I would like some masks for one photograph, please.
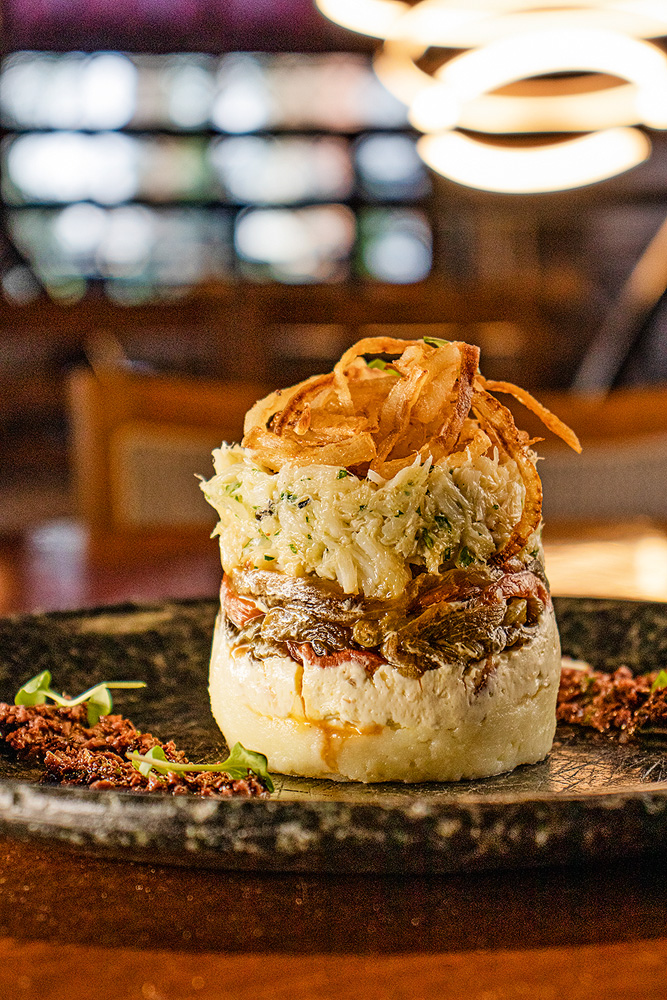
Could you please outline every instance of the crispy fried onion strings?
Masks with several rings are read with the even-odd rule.
[[[479,348],[459,342],[441,342],[436,346],[425,342],[376,337],[362,339],[345,352],[331,373],[315,376],[293,387],[275,392],[255,404],[245,417],[243,445],[266,467],[276,472],[286,463],[302,466],[312,464],[339,465],[363,477],[370,470],[388,479],[417,459],[445,460],[452,466],[463,465],[495,446],[515,461],[526,490],[522,514],[503,549],[495,554],[496,562],[503,563],[521,550],[541,519],[541,485],[527,435],[516,428],[511,412],[490,393],[494,391],[510,394],[537,415],[543,423],[576,451],[582,450],[574,432],[523,389],[506,382],[485,380],[478,372]],[[378,359],[370,366],[368,358]]]
[[[479,386],[490,392],[498,392],[511,395],[537,416],[550,431],[559,437],[575,451],[581,453],[581,446],[577,436],[574,431],[524,389],[508,382],[495,380],[488,380],[478,374],[476,381]]]

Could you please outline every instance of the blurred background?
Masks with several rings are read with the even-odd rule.
[[[567,110],[504,125],[471,94],[457,120],[434,116],[420,95],[451,61],[535,27],[510,20],[568,6],[557,3],[406,3],[372,0],[315,5],[313,0],[159,0],[3,0],[0,33],[0,533],[9,536],[51,520],[79,518],[102,554],[203,546],[212,520],[194,482],[194,472],[209,475],[211,446],[241,434],[242,414],[259,394],[328,369],[349,343],[368,334],[466,339],[481,346],[484,375],[516,381],[553,404],[589,444],[579,466],[557,449],[547,472],[552,519],[640,519],[644,525],[663,524],[667,510],[667,334],[662,318],[667,272],[667,59],[667,3],[569,4],[609,21],[567,23],[589,49],[571,65],[499,55],[500,70],[488,73],[487,96],[545,101],[604,93],[600,129]],[[458,148],[424,144],[453,138],[481,154],[559,149],[568,161],[552,181],[543,166],[501,170],[492,158],[485,178],[455,162]],[[627,153],[601,152],[600,181],[582,171],[588,147],[567,144],[602,134],[623,134]],[[450,7],[502,29],[446,35]],[[603,60],[597,29],[630,40]],[[440,20],[414,24],[416,8]]]

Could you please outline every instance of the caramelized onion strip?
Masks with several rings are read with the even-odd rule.
[[[574,431],[524,389],[508,382],[495,380],[488,380],[479,375],[476,382],[483,388],[491,392],[499,392],[511,395],[537,416],[547,428],[559,437],[575,451],[580,454],[582,449],[577,436]]]
[[[520,432],[516,428],[511,412],[483,388],[475,386],[473,394],[472,408],[486,431],[492,431],[502,448],[515,462],[525,487],[525,494],[521,517],[514,527],[505,545],[495,553],[491,561],[497,564],[502,564],[522,549],[532,534],[539,526],[541,520],[542,500],[542,488],[541,481],[533,460]]]
[[[456,391],[451,414],[445,421],[440,428],[437,435],[437,441],[444,456],[452,452],[460,435],[471,408],[473,393],[473,380],[478,368],[480,352],[478,347],[460,343],[461,361],[457,384],[455,383]]]

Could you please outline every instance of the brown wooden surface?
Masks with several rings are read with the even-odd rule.
[[[634,862],[583,869],[573,868],[438,877],[306,876],[225,873],[95,860],[49,848],[0,841],[0,995],[57,1000],[91,996],[98,1000],[189,1000],[195,996],[215,1000],[406,998],[493,1000],[598,1000],[657,1000],[667,995],[666,874],[662,862]]]
[[[435,877],[311,876],[221,872],[102,860],[53,847],[0,839],[0,998],[123,1000],[330,1000],[404,1000],[599,1000],[656,1000],[667,997],[667,868],[662,857],[603,865]],[[215,594],[220,574],[216,552],[166,557],[110,570],[90,560],[82,533],[73,524],[48,526],[0,544],[0,610],[4,613],[41,607],[76,607],[132,598],[142,600]],[[657,528],[642,524],[584,531],[577,525],[551,534],[550,552],[594,544],[600,553],[635,552],[636,546],[664,537]],[[628,580],[621,561],[618,577],[610,576],[609,590],[619,593]],[[569,588],[587,587],[579,566]]]

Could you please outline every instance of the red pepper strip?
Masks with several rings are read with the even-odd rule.
[[[424,593],[419,599],[417,603],[420,608],[425,608],[437,603],[449,601],[465,600],[471,597],[479,597],[483,603],[491,603],[516,596],[537,598],[548,606],[550,602],[548,591],[541,580],[531,571],[525,570],[518,572],[505,574],[498,580],[484,588],[469,582],[463,578],[450,580],[447,584]]]
[[[512,597],[531,597],[539,599],[546,606],[550,606],[550,597],[547,589],[542,581],[532,571],[526,571],[504,575],[500,580],[493,584],[484,591],[482,597],[483,603],[492,603],[502,599],[506,600]]]
[[[287,645],[293,659],[305,666],[317,666],[323,668],[340,666],[343,662],[352,662],[362,667],[370,677],[380,665],[387,662],[383,657],[375,653],[352,649],[343,650],[321,656],[315,653],[311,643],[307,642],[303,643],[288,641]]]
[[[453,579],[444,584],[422,594],[411,608],[415,605],[418,609],[423,609],[432,605],[449,601],[464,600],[469,597],[481,595],[482,589],[478,584],[472,583],[463,578],[457,580]]]
[[[235,593],[229,583],[226,573],[223,577],[221,589],[221,606],[223,611],[236,627],[241,628],[253,620],[264,616],[264,612],[250,599],[241,597]]]

